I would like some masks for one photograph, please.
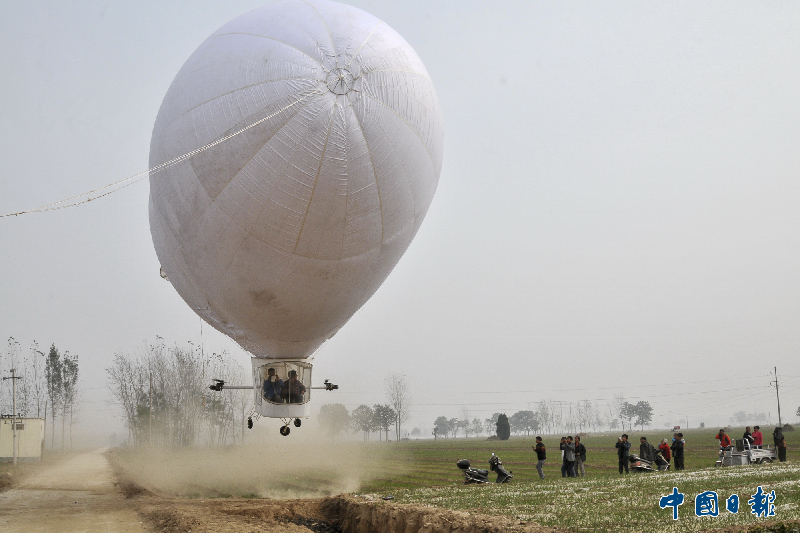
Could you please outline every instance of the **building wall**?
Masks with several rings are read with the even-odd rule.
[[[16,421],[18,426],[17,435],[18,444],[17,451],[17,455],[18,459],[27,460],[40,460],[44,438],[44,418],[17,418]],[[13,456],[12,442],[13,444],[12,419],[3,417],[0,421],[0,460],[12,460]]]

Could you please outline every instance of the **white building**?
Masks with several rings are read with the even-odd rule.
[[[18,461],[37,461],[41,459],[42,451],[44,444],[44,418],[25,418],[17,417],[16,421],[17,427],[17,455]],[[8,415],[3,415],[0,419],[0,461],[11,461],[13,457],[13,419]]]

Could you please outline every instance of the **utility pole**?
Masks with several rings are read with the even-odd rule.
[[[777,405],[778,409],[779,425],[781,427],[783,427],[781,417],[780,407],[779,392],[779,384],[777,374],[777,367],[774,367],[775,378],[774,382],[771,382],[771,384],[774,383],[776,390]]]
[[[12,432],[13,438],[12,443],[13,465],[17,465],[17,435],[16,392],[16,380],[21,378],[21,376],[16,376],[15,369],[11,368],[11,377],[2,377],[3,380],[12,379]]]

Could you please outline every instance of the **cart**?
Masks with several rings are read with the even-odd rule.
[[[777,454],[774,446],[767,445],[756,447],[752,446],[747,439],[735,439],[734,445],[726,449],[720,449],[719,458],[716,462],[715,466],[734,466],[741,465],[770,463],[777,460]]]

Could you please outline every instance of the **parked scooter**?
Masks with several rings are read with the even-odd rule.
[[[660,451],[656,453],[655,459],[655,463],[659,471],[666,471],[670,469],[670,464],[663,456]]]
[[[629,454],[629,465],[630,469],[634,472],[654,472],[653,466],[651,461],[646,460],[642,458],[636,454]]]
[[[655,461],[650,461],[642,458],[636,454],[630,454],[629,459],[629,468],[635,472],[654,472],[655,470],[664,471],[669,470],[670,464],[658,451],[655,456]]]
[[[459,469],[461,469],[465,479],[464,484],[483,484],[490,483],[488,478],[489,474],[489,470],[472,468],[470,461],[466,459],[462,459],[456,463]],[[496,483],[508,483],[513,476],[511,472],[507,471],[502,465],[502,461],[493,453],[489,460],[490,470],[497,473]]]
[[[492,471],[497,473],[496,483],[508,483],[513,476],[510,472],[509,472],[502,466],[502,462],[499,457],[493,453],[489,461],[490,468]]]

